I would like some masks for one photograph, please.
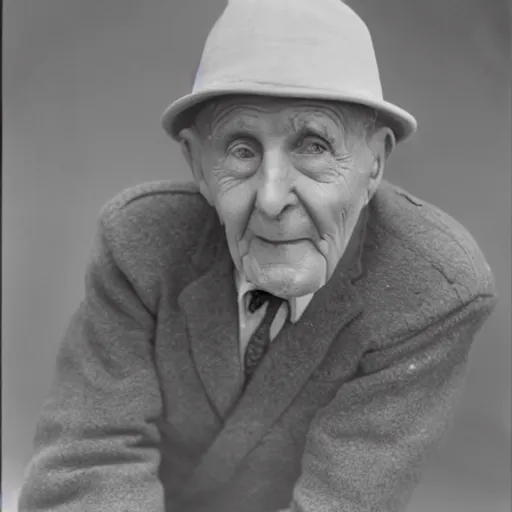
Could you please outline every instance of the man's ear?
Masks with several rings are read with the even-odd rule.
[[[200,192],[210,205],[213,205],[211,196],[207,182],[205,178],[201,155],[201,142],[199,136],[195,130],[187,128],[180,131],[179,136],[182,153],[191,170],[195,180],[199,187]]]
[[[369,148],[371,152],[373,160],[371,167],[371,172],[369,177],[367,202],[369,202],[375,193],[382,179],[386,163],[388,158],[396,146],[396,139],[394,133],[389,127],[384,126],[377,129],[373,134],[369,142]]]

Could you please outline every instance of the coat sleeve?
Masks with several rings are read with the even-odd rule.
[[[163,488],[157,476],[160,459],[159,438],[156,422],[161,412],[161,397],[151,350],[154,318],[143,304],[130,281],[122,271],[110,247],[107,230],[101,221],[92,257],[87,270],[85,299],[71,320],[58,353],[55,376],[50,396],[44,406],[36,429],[35,450],[26,472],[19,500],[19,512],[116,512],[160,512],[164,510]]]
[[[472,340],[492,310],[495,302],[494,296],[480,296],[436,323],[393,345],[366,353],[362,361],[361,372],[357,378],[342,386],[334,400],[317,414],[311,425],[303,457],[302,473],[295,486],[290,512],[398,512],[404,510],[420,477],[428,456],[439,445],[453,418],[453,412],[460,396]]]

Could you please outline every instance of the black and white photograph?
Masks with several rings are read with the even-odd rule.
[[[2,394],[2,512],[509,512],[511,507],[511,9],[504,0],[7,0],[3,1]]]

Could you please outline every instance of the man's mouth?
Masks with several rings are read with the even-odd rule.
[[[258,239],[265,243],[272,245],[295,244],[301,243],[306,241],[309,239],[305,238],[301,238],[281,239],[269,239],[261,236],[257,236]]]

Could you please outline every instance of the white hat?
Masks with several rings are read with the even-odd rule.
[[[405,110],[384,100],[372,39],[367,26],[355,12],[340,0],[228,0],[227,6],[213,27],[206,41],[192,92],[174,101],[163,114],[162,124],[171,137],[176,138],[192,108],[213,97],[236,94],[342,101],[365,105],[377,110],[395,134],[397,141],[404,140],[416,130],[417,124],[415,118]]]

